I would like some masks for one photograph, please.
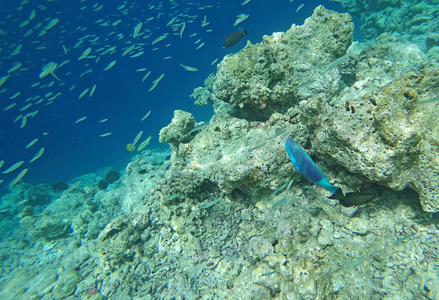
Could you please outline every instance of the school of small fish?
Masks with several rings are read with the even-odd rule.
[[[175,1],[149,1],[145,3],[124,0],[117,4],[104,2],[80,0],[76,19],[69,18],[52,6],[54,1],[43,2],[35,4],[28,0],[21,0],[16,2],[16,9],[0,21],[0,33],[14,37],[0,46],[0,117],[10,120],[10,126],[14,126],[27,137],[10,141],[9,149],[19,149],[24,156],[18,162],[0,156],[0,169],[5,165],[9,168],[0,171],[2,175],[11,173],[13,177],[9,178],[9,186],[16,185],[28,172],[37,172],[38,162],[44,159],[43,151],[52,152],[43,142],[51,136],[45,131],[29,137],[31,132],[35,132],[49,106],[66,101],[75,101],[84,105],[99,98],[105,84],[90,80],[92,74],[98,74],[92,78],[99,78],[103,73],[117,75],[130,59],[135,60],[137,65],[133,73],[138,74],[140,83],[145,85],[145,91],[156,93],[159,86],[173,85],[167,75],[148,65],[148,53],[170,47],[177,43],[185,42],[191,45],[194,55],[200,55],[207,45],[203,39],[214,30],[211,24],[216,8],[220,7],[221,2],[212,3],[200,0],[179,4]],[[112,138],[111,134],[117,130],[108,118],[88,115],[83,111],[58,126],[96,126],[91,124],[101,124],[99,138]],[[172,64],[187,74],[199,71],[190,61],[181,62],[169,55],[163,55],[162,61]],[[235,24],[229,24],[230,28],[247,20],[250,15],[243,13],[238,15]],[[104,33],[98,34],[86,28],[90,22],[102,29]],[[139,123],[146,119],[151,112],[146,106],[142,119],[139,115]],[[241,9],[246,9],[251,5],[250,0],[243,0]],[[29,53],[40,57],[39,61],[28,59]],[[85,18],[82,12],[90,12],[95,19],[89,19],[90,13]],[[211,66],[217,64],[218,58],[212,57]],[[149,143],[149,138],[141,144],[141,149]],[[130,17],[134,11],[138,15],[143,17]],[[88,79],[86,85],[79,78]],[[35,145],[41,150],[36,152]]]

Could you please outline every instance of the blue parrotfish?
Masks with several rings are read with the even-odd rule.
[[[312,160],[308,155],[298,143],[291,139],[287,139],[285,144],[287,152],[291,160],[293,165],[297,172],[307,178],[310,182],[315,183],[323,187],[333,194],[340,188],[329,183],[329,179]]]
[[[342,205],[347,207],[356,205],[360,205],[368,203],[375,197],[375,194],[349,193],[344,194],[341,189],[341,188],[331,184],[328,178],[312,160],[298,143],[291,139],[287,139],[285,144],[287,152],[291,160],[293,165],[297,172],[307,178],[310,182],[315,183],[328,190],[332,195],[328,198],[334,199],[338,199]]]

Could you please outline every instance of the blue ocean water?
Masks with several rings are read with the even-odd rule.
[[[150,149],[169,146],[158,142],[159,131],[171,121],[174,110],[181,109],[193,113],[197,121],[208,121],[212,115],[211,107],[200,108],[194,105],[190,95],[196,87],[202,86],[205,78],[216,71],[216,64],[210,65],[215,58],[218,64],[226,54],[236,52],[243,48],[247,40],[256,43],[261,41],[263,35],[270,35],[276,31],[285,31],[294,23],[300,25],[311,15],[315,7],[322,4],[327,8],[343,12],[338,2],[328,1],[309,1],[296,13],[302,2],[285,0],[271,1],[253,0],[242,7],[242,1],[109,1],[99,3],[87,1],[30,1],[3,1],[0,13],[1,35],[0,77],[7,76],[8,70],[18,62],[23,64],[18,70],[11,72],[10,76],[0,88],[0,159],[5,161],[1,171],[19,161],[25,161],[21,167],[10,174],[1,174],[0,194],[6,192],[10,181],[24,168],[30,169],[22,180],[29,183],[55,183],[59,181],[68,181],[78,176],[110,166],[116,170],[123,169],[137,152],[129,152],[125,148],[140,131],[144,132],[142,140],[151,135]],[[241,42],[231,48],[223,49],[224,38],[238,27],[245,28],[249,32]],[[54,71],[60,81],[49,75],[43,78],[39,78],[43,65],[53,61],[59,65],[66,60],[70,61]],[[28,117],[25,126],[21,129],[22,119],[13,122],[20,114],[25,115],[38,110],[34,117]],[[233,26],[237,15],[242,13],[248,14],[249,18],[237,26]],[[148,93],[153,81],[162,73],[166,74],[156,88]],[[91,98],[88,93],[79,100],[79,95],[87,88],[91,90],[95,84],[97,88]],[[133,29],[139,22],[143,22],[139,37],[133,38]],[[55,18],[59,19],[58,23],[39,36],[45,26]],[[28,163],[41,147],[45,147],[43,155],[33,162]],[[92,48],[89,58],[77,60],[88,47]],[[123,51],[134,43],[137,48],[127,55],[122,56]],[[197,68],[198,72],[189,72],[181,67],[179,63]],[[152,45],[152,41],[165,33],[170,33],[165,39]],[[108,49],[116,46],[114,53],[101,54],[106,50],[98,52],[99,48]],[[20,26],[31,14],[34,9],[36,14],[28,24]],[[25,150],[26,145],[37,137],[39,142]],[[150,109],[152,113],[145,121],[139,121]],[[114,59],[116,63],[110,70],[103,70]],[[18,54],[12,56],[14,49],[21,44],[21,49]],[[181,39],[179,32],[184,21],[186,25]],[[144,50],[143,55],[133,58],[129,56]],[[147,71],[152,71],[146,81],[141,80]],[[15,101],[15,106],[8,110],[2,110]],[[166,25],[173,17],[177,18],[171,26]],[[209,25],[201,27],[204,16]],[[33,103],[31,107],[21,111],[27,103]],[[181,25],[176,31],[172,31],[172,25]],[[75,123],[80,117],[87,117],[83,122]],[[48,99],[60,93],[52,103]],[[106,132],[112,132],[109,136],[99,137]],[[199,49],[195,48],[202,43],[206,43]],[[10,100],[19,91],[19,96]],[[138,72],[142,67],[148,70]],[[43,102],[35,104],[43,97]]]

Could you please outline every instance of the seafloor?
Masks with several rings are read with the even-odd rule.
[[[172,122],[160,132],[160,141],[170,143],[171,152],[143,150],[119,175],[88,174],[71,181],[80,183],[75,187],[17,184],[2,199],[0,225],[5,236],[0,242],[0,299],[439,299],[438,223],[439,199],[438,127],[437,123],[439,79],[438,46],[423,47],[396,34],[383,34],[368,44],[353,43],[353,25],[349,14],[340,14],[318,7],[302,27],[294,25],[286,32],[266,36],[260,44],[248,44],[241,52],[225,57],[214,74],[193,95],[198,105],[212,103],[216,113],[208,124],[198,124],[189,112],[176,111]],[[369,203],[345,208],[324,189],[309,182],[295,171],[283,147],[286,138],[292,138],[302,145],[332,182],[347,192],[372,195]]]

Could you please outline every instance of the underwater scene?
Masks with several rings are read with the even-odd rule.
[[[439,299],[439,0],[190,0],[131,0],[102,1],[80,0],[1,0],[0,27],[0,300],[44,299]]]

